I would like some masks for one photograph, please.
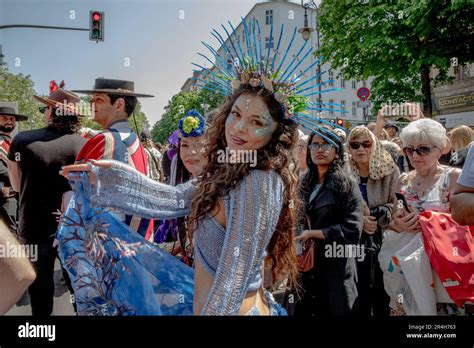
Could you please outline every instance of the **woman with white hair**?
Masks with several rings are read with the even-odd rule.
[[[410,212],[399,210],[394,216],[391,227],[398,232],[420,232],[419,213],[426,210],[440,212],[450,212],[450,206],[449,197],[453,194],[460,170],[456,168],[440,165],[439,158],[450,149],[449,141],[444,127],[439,123],[431,119],[424,118],[411,123],[402,130],[400,137],[404,145],[404,152],[408,157],[415,170],[400,175],[400,192],[405,196]],[[456,306],[449,298],[437,299],[437,307],[438,315],[454,314],[459,315],[464,315],[464,308]]]

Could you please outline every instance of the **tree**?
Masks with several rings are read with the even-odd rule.
[[[133,115],[130,116],[128,121],[131,128],[136,131],[138,135],[144,130],[149,130],[150,126],[147,117],[143,111],[141,109],[141,105],[139,101],[138,102],[134,111]]]
[[[210,111],[220,106],[223,102],[225,98],[221,95],[202,88],[200,91],[180,92],[172,97],[166,108],[166,112],[162,116],[162,117],[154,126],[151,132],[154,142],[166,143],[167,139],[177,128],[179,120],[191,109],[195,109],[205,116],[205,111]]]
[[[317,53],[327,58],[333,66],[339,68],[346,79],[365,80],[371,76],[375,79],[371,82],[375,111],[385,102],[423,101],[423,113],[428,116],[432,115],[431,89],[433,85],[452,81],[452,77],[448,77],[448,72],[451,65],[451,58],[455,57],[459,65],[467,64],[474,61],[474,3],[470,1],[448,0],[407,0],[375,1],[371,0],[347,1],[323,1],[319,10],[319,21],[323,38],[321,48]],[[431,74],[435,69],[440,73],[434,78]]]
[[[42,115],[38,109],[39,103],[32,97],[36,94],[34,90],[34,83],[29,75],[20,74],[16,75],[9,72],[5,66],[0,66],[0,101],[17,102],[18,104],[18,113],[29,116],[28,121],[18,123],[19,130],[28,130],[43,127],[44,123]]]

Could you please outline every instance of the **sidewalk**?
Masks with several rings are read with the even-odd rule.
[[[69,292],[63,280],[61,283],[62,275],[60,265],[58,260],[56,260],[54,277],[55,281],[55,290],[53,315],[75,315],[70,299]],[[31,309],[29,296],[27,291],[20,301],[8,312],[4,315],[18,315],[31,316]]]

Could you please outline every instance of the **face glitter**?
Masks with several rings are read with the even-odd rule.
[[[249,109],[249,105],[251,101],[251,99],[247,99],[246,102],[245,107],[247,112]]]
[[[260,117],[264,120],[269,124],[271,124],[273,120],[271,115],[269,111],[266,111],[262,113],[261,112]]]
[[[255,132],[255,133],[257,136],[262,137],[270,136],[272,134],[271,130],[271,126],[270,128],[269,126],[264,128],[258,129]]]

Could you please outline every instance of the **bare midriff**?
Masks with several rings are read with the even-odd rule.
[[[193,309],[194,315],[200,315],[207,299],[208,295],[211,290],[214,281],[214,277],[205,270],[199,261],[200,260],[195,259],[194,290],[194,298]],[[262,315],[269,315],[269,308],[264,295],[262,287],[258,290],[247,292],[245,296],[239,311],[239,315],[244,315],[248,313],[253,306],[256,306],[259,311]],[[212,212],[212,214],[215,220],[225,227],[226,225],[226,219],[223,201],[219,200],[215,208]]]

